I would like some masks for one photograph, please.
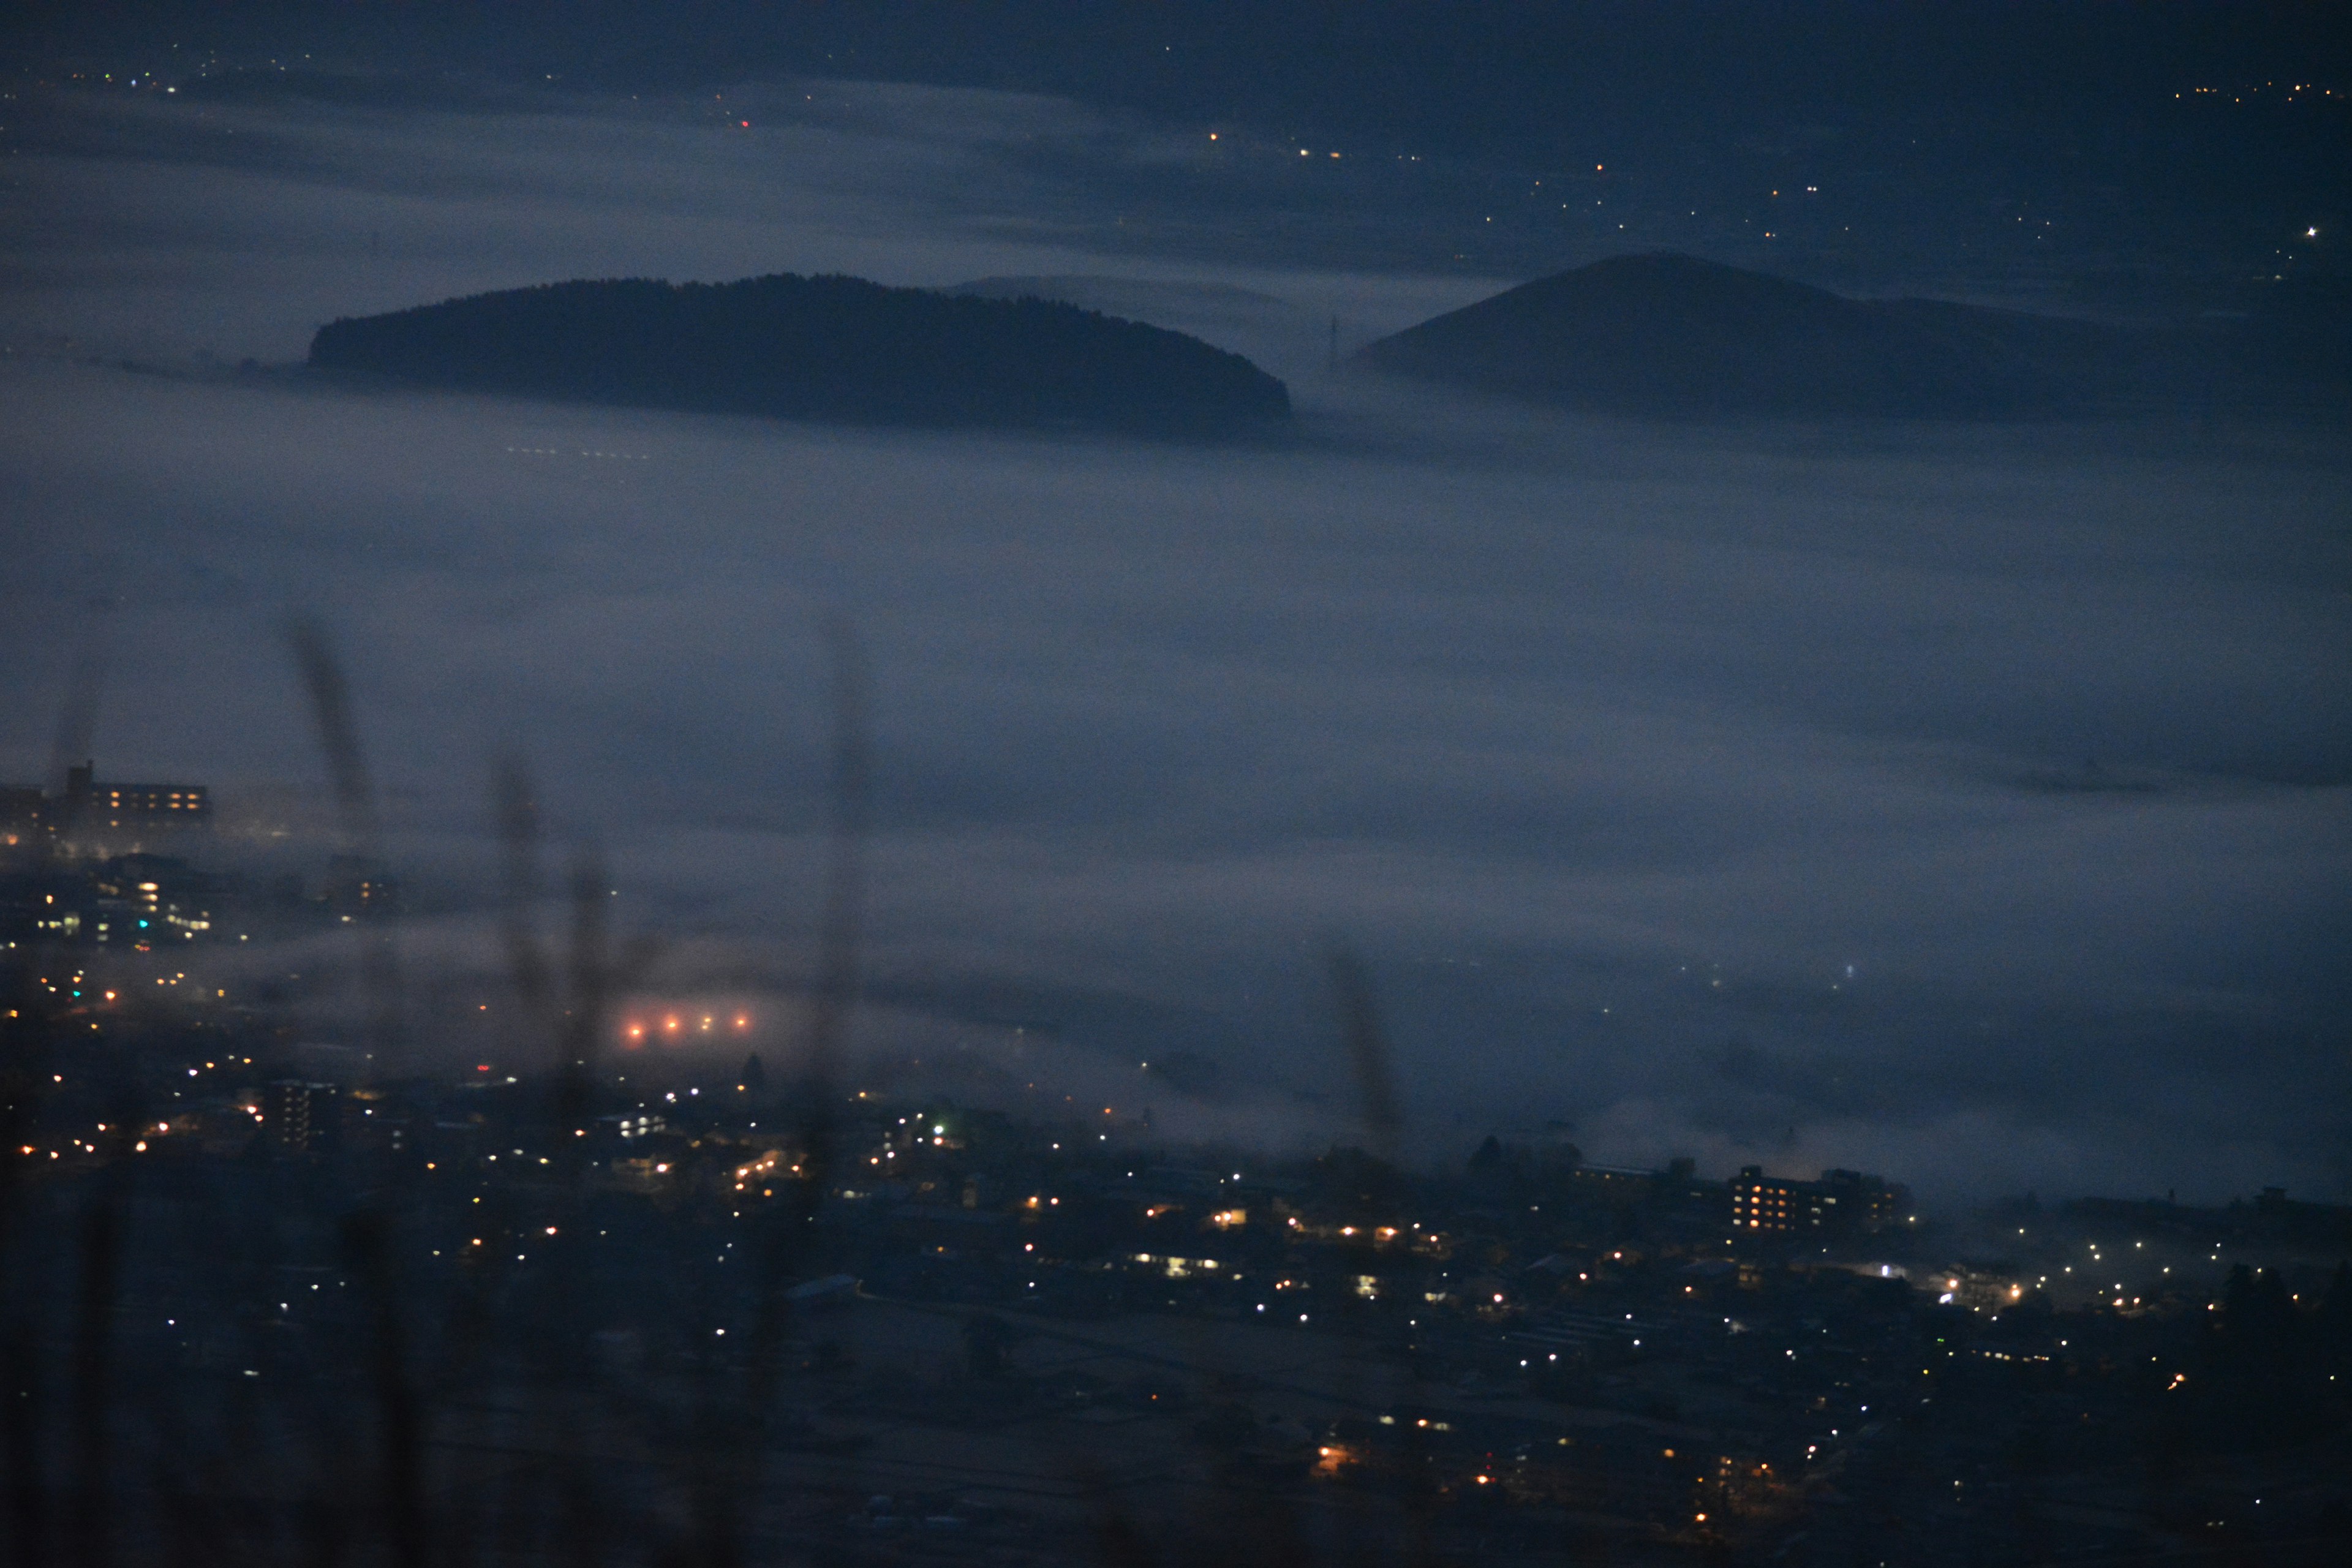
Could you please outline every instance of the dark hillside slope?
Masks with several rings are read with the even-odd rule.
[[[323,326],[313,340],[309,363],[316,370],[437,387],[673,409],[895,424],[1089,428],[1157,434],[1223,435],[1285,419],[1290,411],[1286,386],[1244,358],[1173,331],[1040,300],[957,298],[845,277],[783,274],[721,284],[672,284],[656,280],[573,281],[486,294]]]
[[[2128,334],[2086,323],[1926,300],[1868,301],[1847,299],[1803,284],[1672,254],[1615,258],[1517,288],[1368,345],[1358,361],[1381,371],[1593,410],[1642,416],[1875,416],[1961,418],[2010,417],[2085,409],[2111,402],[2140,380],[2146,348]]]

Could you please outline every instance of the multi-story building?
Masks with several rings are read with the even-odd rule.
[[[1755,1234],[1809,1232],[1828,1235],[1859,1235],[1876,1231],[1901,1221],[1908,1203],[1907,1188],[1875,1176],[1841,1168],[1824,1172],[1819,1181],[1806,1182],[1767,1176],[1760,1166],[1745,1166],[1729,1184],[1731,1222],[1735,1229]]]
[[[1743,1166],[1729,1184],[1732,1223],[1736,1228],[1762,1233],[1786,1232],[1797,1228],[1797,1183],[1766,1176],[1760,1165]]]
[[[69,769],[63,805],[62,822],[69,830],[85,833],[131,831],[157,827],[178,828],[205,826],[211,820],[212,805],[206,786],[194,784],[102,783],[94,778],[94,764],[87,762]]]
[[[1908,1189],[1902,1184],[1888,1183],[1877,1176],[1849,1170],[1834,1169],[1823,1172],[1820,1182],[1807,1184],[1808,1212],[1814,1228],[1861,1233],[1875,1232],[1904,1221],[1910,1203]]]
[[[93,763],[87,762],[68,769],[64,794],[53,795],[38,785],[0,786],[0,848],[63,840],[86,853],[94,848],[134,847],[152,833],[209,826],[214,814],[208,788],[201,784],[102,782],[96,779]]]
[[[331,1146],[340,1130],[340,1093],[335,1085],[289,1079],[270,1083],[264,1100],[263,1127],[272,1145],[283,1153],[295,1154],[320,1152]]]

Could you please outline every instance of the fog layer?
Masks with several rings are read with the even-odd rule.
[[[806,930],[824,772],[823,616],[847,616],[875,664],[874,1030],[1002,1053],[1013,1021],[1108,1069],[1181,1052],[1189,1089],[1150,1080],[1169,1117],[1311,1142],[1349,1127],[1320,954],[1337,939],[1363,951],[1400,1048],[1418,1148],[1456,1159],[1484,1132],[1564,1119],[1593,1159],[1864,1166],[1943,1190],[2347,1191],[2352,622],[2343,446],[2310,432],[2142,427],[1664,428],[1578,421],[1325,378],[1318,369],[1328,315],[1383,331],[1484,292],[1480,280],[1209,269],[1089,249],[1071,211],[1100,180],[1058,177],[1041,140],[1093,161],[1156,157],[1152,141],[1041,100],[877,89],[852,110],[742,142],[698,107],[628,105],[551,115],[47,104],[21,167],[0,326],[20,351],[0,365],[0,775],[37,776],[74,658],[102,646],[112,671],[96,742],[104,774],[199,780],[271,809],[320,786],[277,627],[300,610],[334,628],[419,898],[455,906],[482,881],[486,783],[499,754],[530,757],[561,831],[604,846],[629,921],[782,963]],[[926,435],[431,396],[352,396],[282,378],[125,371],[295,356],[319,320],[551,278],[639,273],[688,279],[839,268],[900,283],[1111,273],[1164,324],[1193,328],[1294,379],[1297,439],[1240,448]]]

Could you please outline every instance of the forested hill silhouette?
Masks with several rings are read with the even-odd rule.
[[[1982,418],[2084,411],[2144,396],[2158,345],[2133,333],[2077,321],[1922,300],[1858,300],[1787,279],[1669,253],[1613,258],[1521,286],[1368,345],[1356,359],[1377,370],[1598,411],[1640,416],[1835,416]]]
[[[1149,434],[1226,435],[1286,418],[1290,404],[1285,384],[1244,358],[1177,332],[1042,300],[955,297],[845,277],[781,274],[715,285],[642,279],[573,281],[489,293],[371,317],[337,320],[318,331],[308,356],[312,369],[429,386],[684,410],[927,426],[1072,426]]]

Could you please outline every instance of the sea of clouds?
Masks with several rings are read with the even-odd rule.
[[[1329,374],[1330,319],[1360,342],[1511,281],[1334,268],[1321,242],[1280,265],[1282,225],[1315,222],[1243,174],[1223,195],[1188,137],[1031,98],[833,84],[698,100],[410,107],[52,96],[17,102],[0,267],[0,776],[38,776],[77,662],[107,668],[92,745],[103,774],[211,781],[234,824],[321,828],[321,772],[280,628],[315,615],[341,648],[396,855],[422,912],[404,953],[423,1051],[473,1051],[451,1002],[497,974],[488,784],[500,757],[528,761],[557,846],[594,845],[623,928],[667,934],[646,995],[789,998],[806,965],[827,806],[828,616],[854,626],[873,670],[867,1060],[953,1062],[968,1092],[1034,1084],[1150,1107],[1163,1127],[1300,1147],[1353,1135],[1325,963],[1335,942],[1360,952],[1381,1002],[1421,1156],[1458,1160],[1482,1135],[1565,1121],[1591,1159],[1875,1168],[1936,1193],[2352,1191],[2346,947],[2352,937],[2352,527],[2341,438],[2285,427],[1645,427],[1464,402]],[[733,277],[843,269],[899,284],[1072,276],[1288,375],[1301,415],[1291,438],[1232,447],[800,426],[428,395],[362,395],[226,366],[293,363],[323,320],[571,276]],[[1153,192],[1149,226],[1118,210],[1128,190]]]

